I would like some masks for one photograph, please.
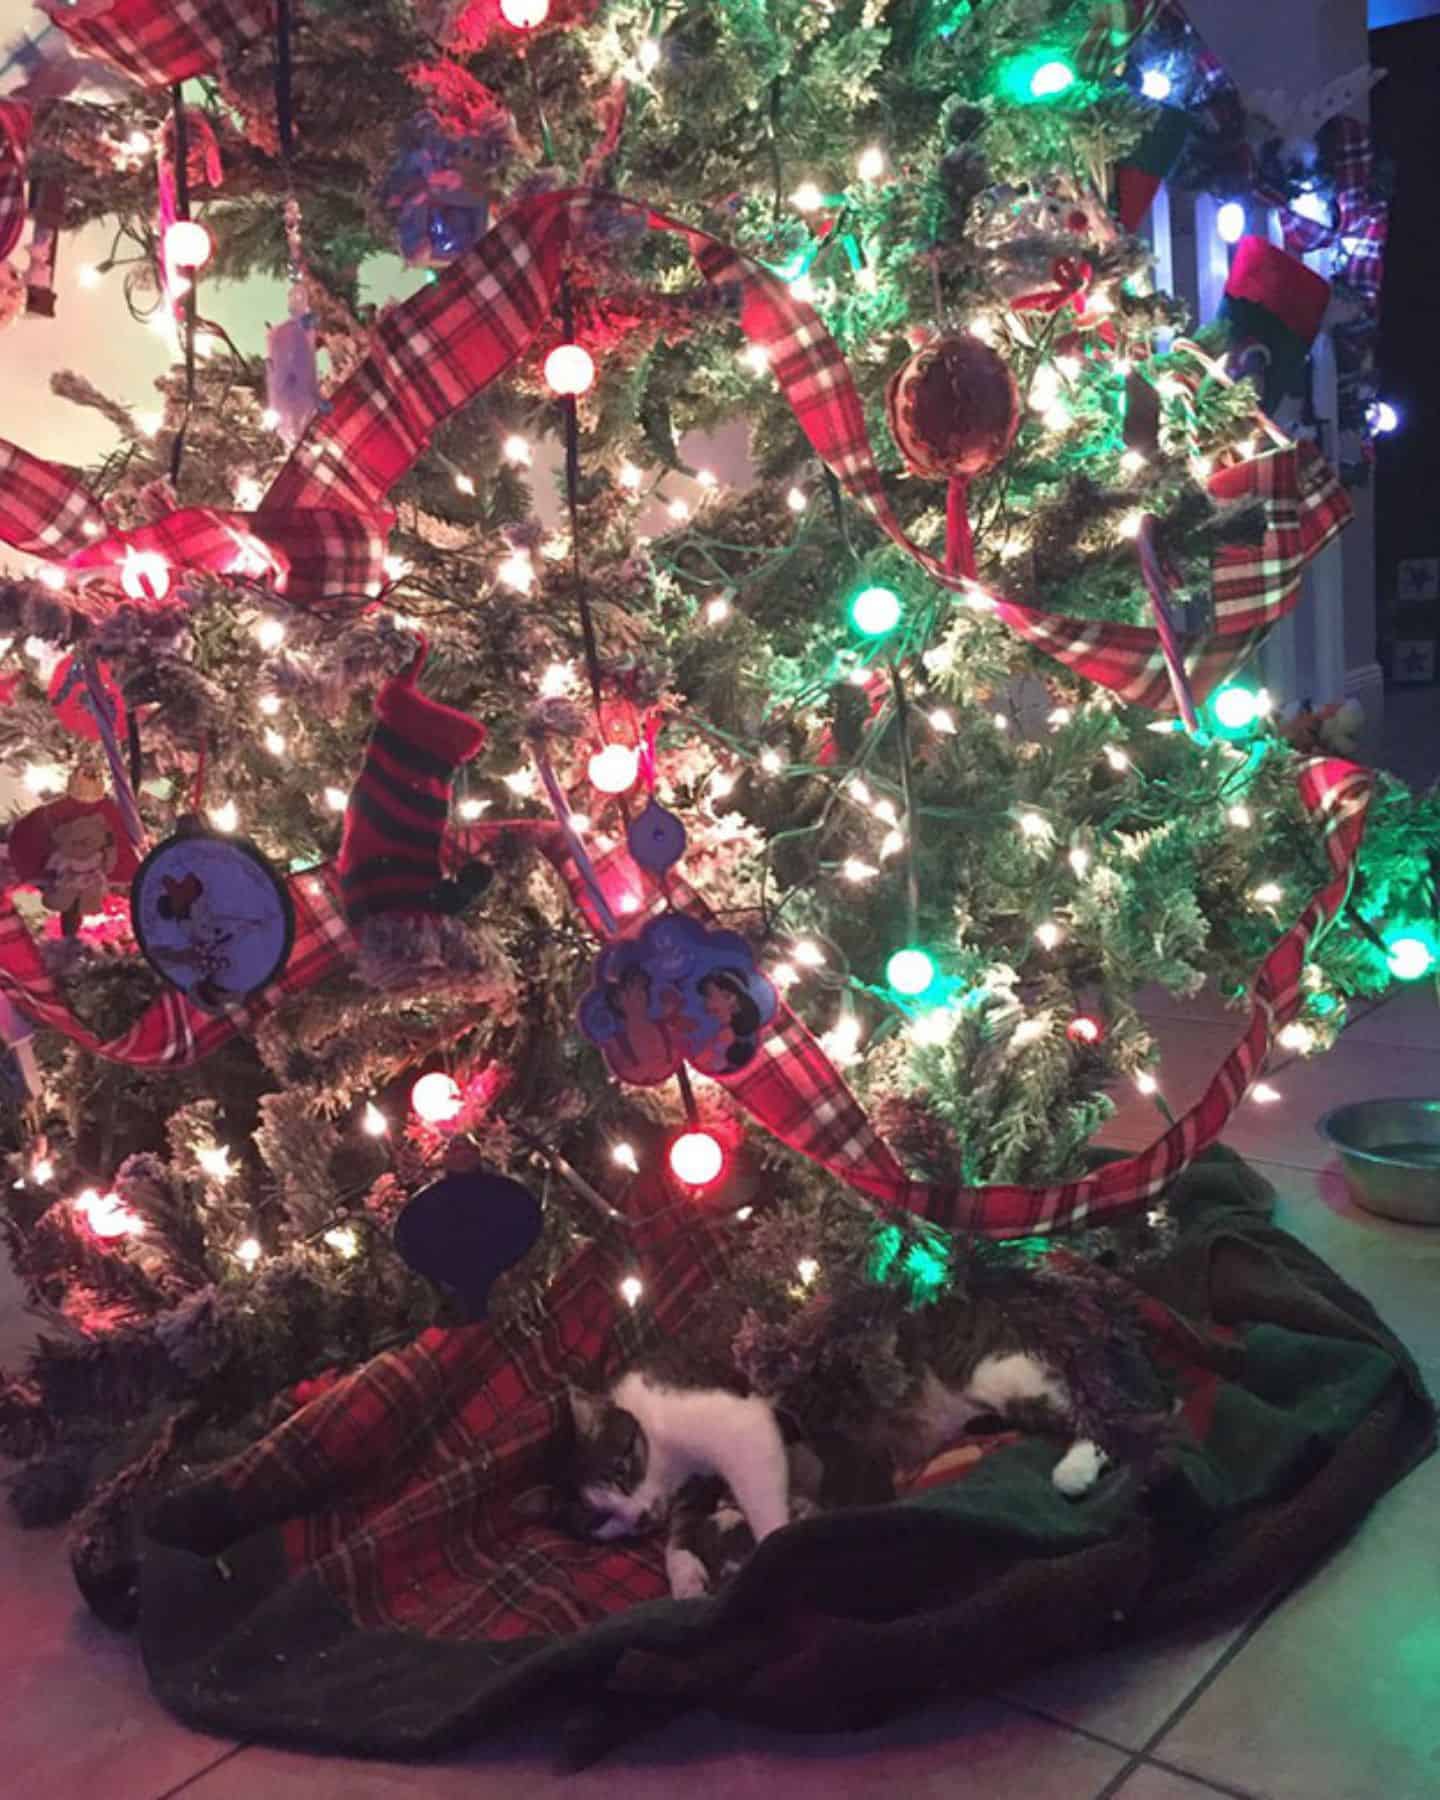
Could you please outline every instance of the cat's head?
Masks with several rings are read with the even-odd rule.
[[[649,1456],[645,1432],[634,1415],[605,1396],[571,1387],[569,1395],[574,1431],[574,1445],[568,1486],[571,1493],[566,1522],[577,1535],[603,1541],[642,1533],[661,1521],[655,1497],[646,1484]]]

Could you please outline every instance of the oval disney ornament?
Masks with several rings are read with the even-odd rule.
[[[682,820],[652,798],[627,828],[627,845],[631,856],[638,865],[654,875],[662,873],[678,861],[686,849],[687,837]]]
[[[617,1078],[638,1085],[658,1085],[673,1076],[684,1061],[707,1075],[722,1077],[738,1073],[750,1064],[778,1006],[775,987],[756,968],[750,945],[737,933],[709,928],[681,914],[667,914],[649,921],[637,934],[608,944],[596,960],[593,986],[580,1001],[579,1029],[602,1053]]]
[[[286,966],[294,935],[294,911],[285,883],[255,846],[243,838],[211,832],[194,819],[186,819],[174,835],[154,848],[140,865],[131,889],[132,926],[142,951],[159,973],[196,1004],[215,1011],[240,1001],[275,978]]]

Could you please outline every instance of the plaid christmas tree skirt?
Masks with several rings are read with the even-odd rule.
[[[1086,1499],[1066,1501],[1049,1482],[1058,1446],[1011,1432],[961,1447],[895,1502],[828,1512],[772,1536],[728,1588],[708,1600],[668,1599],[658,1543],[581,1544],[534,1517],[533,1499],[550,1476],[567,1378],[598,1379],[647,1326],[616,1297],[617,1267],[589,1248],[562,1275],[538,1333],[481,1326],[434,1332],[332,1384],[248,1452],[163,1501],[151,1519],[141,1578],[141,1638],[156,1694],[186,1722],[233,1736],[390,1757],[436,1754],[509,1726],[529,1708],[552,1718],[580,1760],[693,1705],[793,1728],[853,1728],[943,1695],[993,1687],[1037,1665],[1255,1602],[1304,1574],[1433,1443],[1432,1408],[1411,1359],[1358,1294],[1266,1217],[1264,1184],[1223,1152],[1202,1160],[1177,1181],[1169,1199],[1182,1225],[1176,1249],[1142,1278],[1149,1351],[1182,1397],[1185,1433],[1165,1473],[1143,1488],[1131,1470],[1113,1469]],[[676,1226],[673,1215],[640,1223],[635,1243],[661,1329],[680,1330],[699,1293],[725,1270],[730,1226]]]

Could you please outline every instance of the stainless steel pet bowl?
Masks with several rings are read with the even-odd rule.
[[[1320,1121],[1319,1130],[1337,1150],[1351,1195],[1360,1205],[1377,1214],[1416,1224],[1440,1225],[1440,1100],[1408,1099],[1374,1099],[1344,1105],[1329,1112]]]

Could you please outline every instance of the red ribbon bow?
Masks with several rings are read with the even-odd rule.
[[[1036,310],[1051,313],[1059,312],[1066,304],[1073,304],[1077,316],[1084,315],[1089,285],[1093,277],[1093,267],[1087,262],[1076,257],[1062,256],[1055,259],[1051,272],[1055,288],[1037,290],[1017,297],[1010,303],[1013,311]]]

